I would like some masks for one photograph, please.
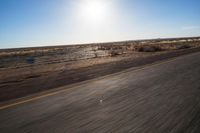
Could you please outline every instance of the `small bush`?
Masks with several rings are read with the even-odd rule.
[[[142,46],[138,48],[138,51],[141,52],[156,52],[164,50],[160,47],[158,46],[157,46]]]
[[[98,58],[98,54],[96,53],[94,53],[94,58]]]
[[[30,64],[34,64],[35,63],[35,59],[32,57],[28,57],[26,60],[27,63]]]
[[[113,57],[121,54],[119,53],[121,52],[116,51],[111,51],[110,56]]]
[[[178,49],[187,49],[192,47],[189,45],[181,45],[183,46],[179,46]]]
[[[99,46],[97,50],[110,50],[112,48],[108,47],[100,46],[100,48]]]

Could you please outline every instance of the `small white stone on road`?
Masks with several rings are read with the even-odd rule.
[[[100,103],[104,102],[102,101],[104,100],[100,100]]]

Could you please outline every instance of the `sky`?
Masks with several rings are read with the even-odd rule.
[[[40,46],[61,45],[104,42],[142,39],[161,38],[181,37],[196,36],[200,36],[200,0],[0,0],[0,49],[8,48],[29,47]]]

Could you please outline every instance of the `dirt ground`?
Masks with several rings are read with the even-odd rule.
[[[140,53],[120,55],[115,57],[110,57],[94,58],[90,59],[71,62],[67,66],[68,69],[64,68],[61,69],[60,66],[64,66],[63,63],[59,64],[59,63],[54,64],[55,70],[50,72],[46,72],[38,74],[35,74],[38,69],[32,68],[23,68],[24,71],[28,71],[31,75],[21,76],[22,75],[17,76],[18,72],[16,72],[16,69],[13,69],[13,73],[16,75],[6,80],[1,80],[0,85],[0,102],[1,102],[22,97],[32,94],[40,92],[75,83],[103,76],[122,71],[129,68],[134,67],[142,66],[143,65],[152,63],[187,54],[200,51],[200,47],[196,48],[184,49],[179,50],[169,51]],[[42,65],[39,67],[42,68]]]

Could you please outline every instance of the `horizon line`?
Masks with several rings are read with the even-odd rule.
[[[159,40],[169,40],[173,39],[171,40],[176,39],[187,39],[187,38],[189,39],[200,38],[200,36],[185,36],[183,37],[164,37],[154,38],[138,39],[128,40],[130,39],[119,41],[112,41],[98,42],[82,43],[76,43],[66,44],[50,45],[39,45],[37,46],[23,47],[24,46],[20,47],[6,48],[0,48],[1,52],[3,50],[20,49],[24,49],[35,48],[35,49],[40,48],[45,48],[50,47],[48,48],[55,47],[65,47],[76,46],[87,45],[91,45],[100,44],[98,45],[104,44],[115,43],[130,42],[144,41]]]

